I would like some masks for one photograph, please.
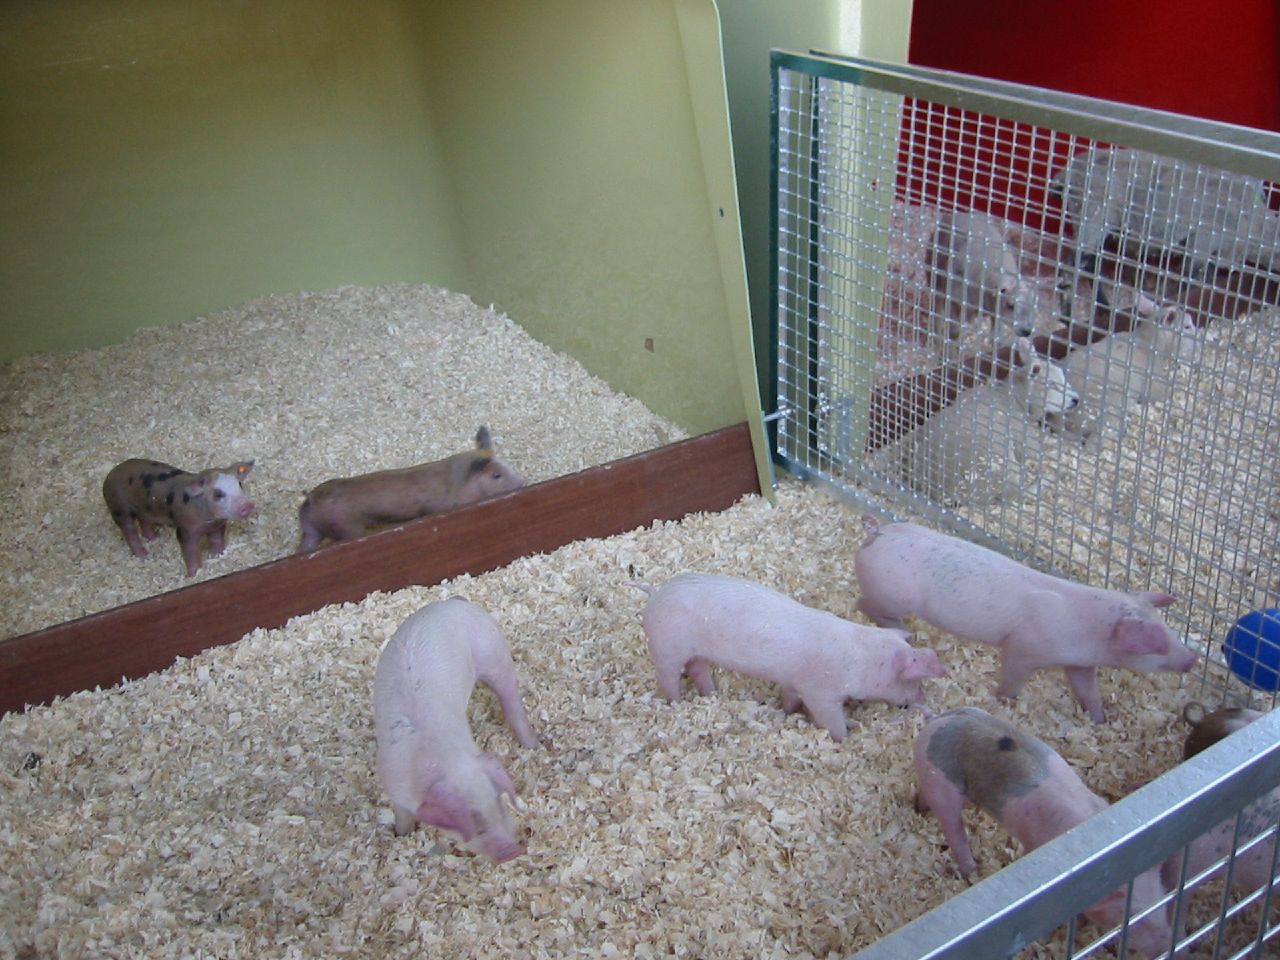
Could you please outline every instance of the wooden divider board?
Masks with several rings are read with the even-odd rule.
[[[300,555],[285,558],[0,642],[0,713],[49,702],[55,697],[147,675],[209,648],[234,642],[255,628],[275,628],[293,617],[334,603],[360,600],[370,593],[431,584],[466,573],[476,574],[495,569],[520,557],[550,551],[575,540],[608,536],[661,520],[675,520],[694,512],[723,510],[747,494],[760,492],[748,428],[745,423],[531,486],[490,501]]]

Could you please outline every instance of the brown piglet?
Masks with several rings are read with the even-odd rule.
[[[496,456],[488,426],[482,426],[475,436],[477,448],[429,463],[325,481],[308,493],[298,512],[301,531],[300,552],[313,550],[325,539],[348,540],[363,536],[370,527],[399,523],[473,504],[522,487],[525,480]]]

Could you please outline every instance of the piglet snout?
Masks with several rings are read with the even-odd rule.
[[[526,848],[522,843],[514,842],[486,851],[492,860],[497,863],[501,863],[509,861],[525,854]]]

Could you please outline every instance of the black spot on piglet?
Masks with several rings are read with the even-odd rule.
[[[150,489],[155,479],[155,475],[149,474],[144,474],[142,480],[144,488]]]
[[[999,750],[1008,752],[1014,750],[1016,746],[1014,739],[1008,736],[1005,736],[1000,738],[997,745]]]
[[[174,503],[175,491],[171,490],[167,494],[165,498],[165,503],[170,506]],[[171,516],[172,514],[171,510],[170,512]]]

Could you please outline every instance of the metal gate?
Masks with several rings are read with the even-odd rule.
[[[1277,135],[954,74],[863,60],[773,53],[774,151],[776,458],[793,473],[828,482],[849,498],[932,523],[1056,573],[1114,589],[1169,588],[1184,600],[1170,620],[1205,655],[1197,682],[1204,703],[1274,707],[1280,623],[1266,615],[1226,658],[1219,641],[1242,613],[1280,608],[1280,502],[1275,481],[1280,412],[1280,141]],[[1131,877],[1277,786],[1280,715],[1273,712],[1250,728],[1254,746],[1242,754],[1239,734],[1111,809],[1136,819],[1120,834],[1093,823],[1064,871],[1061,851],[1022,860],[941,911],[949,937],[979,914],[1013,923],[982,943],[1005,951],[1062,923],[1123,876]],[[1037,885],[1060,873],[1028,906],[1015,887],[1034,874]],[[1270,886],[1253,894],[1263,900],[1257,944],[1269,935]],[[866,956],[917,956],[900,945],[866,951]],[[1169,787],[1174,774],[1195,783],[1194,799]],[[972,945],[920,956],[985,956]],[[1218,931],[1230,912],[1246,909],[1225,896]],[[1195,935],[1196,951],[1215,941],[1209,928]],[[1039,934],[1019,925],[1033,915]]]

